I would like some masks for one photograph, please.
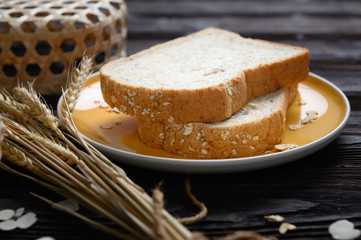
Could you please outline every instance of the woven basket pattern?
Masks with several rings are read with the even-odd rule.
[[[21,82],[32,82],[35,78],[34,88],[43,94],[57,94],[61,92],[61,87],[65,86],[70,66],[80,61],[84,54],[94,57],[97,70],[103,64],[108,61],[125,55],[125,41],[127,32],[126,23],[127,10],[124,0],[47,0],[0,0],[0,87],[9,90]]]

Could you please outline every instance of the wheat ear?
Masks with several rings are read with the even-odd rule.
[[[32,110],[27,112],[28,114],[44,124],[46,126],[56,132],[60,130],[58,128],[59,124],[59,120],[53,115],[51,111],[47,106],[47,105],[43,103],[38,95],[33,88],[32,84],[29,84],[29,90],[24,87],[15,87],[13,90],[14,95],[24,104],[28,106],[28,107]]]
[[[34,167],[33,161],[25,155],[25,153],[18,147],[13,143],[6,139],[1,143],[3,157],[8,161],[13,164],[19,166],[27,168],[26,169],[35,171],[39,168],[35,166]]]
[[[92,59],[86,56],[84,56],[81,61],[78,68],[75,68],[73,75],[68,85],[66,93],[64,95],[64,101],[68,104],[68,108],[71,114],[73,111],[76,103],[79,97],[79,95],[84,84],[88,77],[91,72],[93,63]],[[63,105],[61,112],[62,110],[62,115],[65,116],[65,109]]]
[[[1,90],[0,93],[0,111],[5,112],[10,115],[14,118],[20,120],[29,120],[30,118],[25,114],[23,113],[29,112],[30,108],[27,106],[13,99],[5,90]]]

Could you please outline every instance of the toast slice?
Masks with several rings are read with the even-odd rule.
[[[211,159],[226,158],[245,157],[263,154],[268,150],[273,149],[275,144],[280,142],[285,129],[285,120],[288,107],[291,102],[294,98],[297,92],[297,85],[286,88],[282,88],[263,96],[254,99],[248,102],[244,107],[229,118],[225,120],[213,123],[190,123],[184,124],[164,122],[156,122],[142,118],[138,119],[138,130],[141,141],[154,148],[161,148],[168,152],[183,156],[189,158],[204,158]]]
[[[100,71],[102,92],[105,100],[111,107],[116,107],[127,114],[155,121],[165,121],[181,123],[196,122],[216,122],[227,118],[240,109],[251,99],[267,94],[279,88],[292,85],[305,79],[308,75],[309,53],[307,49],[264,41],[244,38],[233,32],[215,28],[208,28],[199,32],[164,43],[138,53],[129,57],[115,60],[103,66]]]

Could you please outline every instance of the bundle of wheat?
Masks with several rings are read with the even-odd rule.
[[[92,146],[85,142],[72,122],[71,113],[76,102],[82,86],[93,68],[91,58],[84,57],[78,68],[74,70],[67,89],[64,94],[64,102],[62,108],[63,123],[58,119],[30,85],[29,87],[19,86],[13,89],[12,95],[5,91],[0,91],[0,167],[5,170],[32,180],[62,195],[67,198],[71,199],[105,217],[117,224],[120,228],[111,228],[53,202],[38,195],[38,197],[67,212],[86,221],[93,227],[123,239],[191,239],[193,234],[162,208],[161,194],[155,195],[153,200],[144,190],[129,179],[121,168],[110,161]]]

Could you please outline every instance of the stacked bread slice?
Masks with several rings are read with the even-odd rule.
[[[131,56],[113,61],[103,66],[101,70],[101,86],[104,99],[110,106],[137,117],[140,139],[150,146],[191,158],[221,158],[251,156],[264,153],[280,141],[284,131],[285,118],[288,105],[295,95],[298,83],[308,77],[308,49],[258,40],[243,38],[235,33],[215,28],[208,28],[199,32],[161,44]]]

